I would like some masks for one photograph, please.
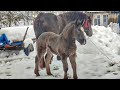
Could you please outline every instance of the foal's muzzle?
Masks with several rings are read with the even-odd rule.
[[[86,43],[86,39],[80,39],[79,42],[81,45],[85,45]]]

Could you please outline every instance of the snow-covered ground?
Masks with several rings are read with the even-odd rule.
[[[77,48],[77,58],[76,60],[77,64],[77,68],[78,78],[81,79],[115,79],[120,78],[120,37],[118,34],[114,33],[112,29],[110,27],[96,26],[92,26],[94,34],[93,36],[89,38],[87,36],[87,44],[83,46],[81,46],[76,40]],[[29,56],[26,56],[23,51],[24,50],[21,50],[19,55],[12,55],[8,58],[5,57],[5,53],[0,53],[0,78],[3,79],[62,79],[64,74],[63,70],[62,63],[61,61],[57,61],[56,56],[57,55],[54,55],[52,64],[50,65],[53,76],[47,76],[46,71],[45,69],[39,71],[41,76],[37,77],[35,76],[34,71],[34,62],[35,62],[34,58],[36,54],[36,45],[34,44],[35,51],[31,52]],[[15,39],[23,40],[22,39],[24,34],[26,30],[27,26],[23,26],[21,27],[16,27],[4,28],[0,30],[0,34],[5,33],[6,33],[9,38],[11,41]],[[33,29],[33,26],[29,26],[28,35],[27,33],[26,43],[30,42],[31,38],[33,38],[35,37]],[[68,74],[70,79],[72,79],[72,69],[69,60],[68,61],[69,67]]]

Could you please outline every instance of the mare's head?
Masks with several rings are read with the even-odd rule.
[[[91,37],[93,34],[91,26],[92,24],[92,20],[91,16],[86,13],[86,14],[82,12],[76,11],[70,11],[72,12],[67,12],[60,15],[63,19],[64,23],[68,24],[69,23],[74,21],[78,19],[79,20],[81,21],[80,25],[81,23],[81,27],[83,27],[84,31],[85,32],[87,36]]]
[[[91,29],[92,21],[91,17],[86,15],[87,16],[83,19],[79,21],[81,21],[81,27],[83,27],[84,31],[85,32],[87,36],[91,37],[93,34],[92,27]]]

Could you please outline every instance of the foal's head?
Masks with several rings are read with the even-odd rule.
[[[76,29],[76,39],[81,45],[85,45],[86,43],[86,38],[82,30],[80,29]]]
[[[68,38],[70,40],[68,41],[74,42],[76,39],[81,45],[85,45],[86,43],[86,39],[84,33],[80,28],[81,26],[81,22],[78,20],[74,21],[73,21],[66,25],[62,33],[60,34],[63,34],[64,38]]]
[[[76,39],[81,45],[85,45],[86,43],[86,38],[83,31],[80,29],[82,26],[82,22],[80,20],[76,20],[75,23],[75,33]]]

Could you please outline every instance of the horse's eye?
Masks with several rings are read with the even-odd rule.
[[[81,30],[77,29],[78,32]]]
[[[72,38],[72,42],[75,43],[75,38]]]
[[[75,41],[75,38],[72,38],[72,41]]]

